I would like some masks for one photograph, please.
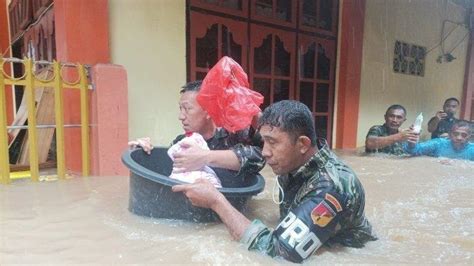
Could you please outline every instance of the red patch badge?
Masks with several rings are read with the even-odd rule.
[[[322,201],[313,209],[311,213],[311,217],[313,221],[314,224],[319,226],[321,227],[325,227],[335,216],[336,215],[334,211],[323,201]]]
[[[336,208],[337,212],[343,211],[342,210],[342,208],[339,202],[333,195],[326,193],[325,198],[328,202],[329,202]]]

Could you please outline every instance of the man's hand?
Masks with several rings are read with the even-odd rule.
[[[133,141],[128,142],[128,146],[132,149],[134,149],[138,147],[141,147],[147,154],[151,154],[151,150],[153,149],[153,145],[151,144],[151,140],[149,137],[145,137],[143,138],[139,138]]]
[[[199,170],[208,164],[207,160],[210,150],[205,150],[199,147],[195,142],[183,140],[180,144],[183,150],[174,154],[174,158],[173,171],[178,173],[183,172],[194,171]]]
[[[447,113],[442,110],[441,110],[437,112],[436,115],[436,116],[438,119],[439,120],[445,119],[447,117]]]
[[[241,213],[233,207],[229,201],[208,181],[203,179],[198,179],[195,183],[182,185],[177,185],[172,187],[172,192],[183,192],[185,195],[191,202],[194,206],[211,209],[217,213],[224,224],[225,224],[233,238],[237,240],[242,238],[246,229],[250,226],[251,222]]]
[[[415,145],[419,140],[420,135],[416,133],[415,133],[411,132],[413,133],[408,133],[406,136],[406,141],[410,144]]]
[[[409,129],[405,129],[400,131],[398,134],[398,141],[407,141],[411,143],[416,143],[419,139],[419,134],[413,132],[413,128],[411,126]]]
[[[180,185],[176,185],[172,187],[172,192],[183,192],[185,195],[191,202],[195,206],[205,208],[209,208],[213,209],[217,203],[221,200],[223,196],[208,180],[202,179],[197,179],[194,183],[190,184]]]

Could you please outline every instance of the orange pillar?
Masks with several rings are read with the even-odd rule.
[[[11,53],[10,48],[10,39],[8,21],[8,12],[7,7],[6,0],[0,0],[0,50],[1,56],[6,57],[10,57]],[[13,96],[11,86],[6,86],[5,90],[6,98],[7,123],[10,125],[13,120]],[[6,68],[5,70],[7,74],[11,75],[10,69]]]
[[[54,0],[56,51],[58,61],[67,62],[77,62],[92,65],[99,63],[110,63],[108,23],[108,0],[102,0],[87,1],[81,0]],[[69,128],[65,130],[65,143],[66,167],[73,172],[81,172],[81,154],[80,129],[76,128],[72,129]],[[79,92],[71,89],[64,90],[64,118],[65,124],[80,124],[80,111]]]
[[[128,105],[127,78],[125,69],[121,66],[106,64],[100,64],[92,67],[92,74],[94,89],[91,95],[91,158],[91,175],[102,176],[128,175],[128,169],[122,164],[120,159],[123,151],[127,149],[128,135]]]
[[[469,14],[470,22],[470,37],[468,43],[468,48],[466,60],[464,83],[463,95],[461,107],[461,118],[468,120],[474,121],[474,27],[474,9],[472,8],[467,11],[470,15]]]
[[[365,10],[365,0],[352,1],[350,0],[344,0],[342,3],[342,22],[341,22],[339,71],[338,80],[338,95],[337,99],[338,103],[337,120],[336,148],[355,148],[357,144],[357,132],[360,90],[363,39]]]

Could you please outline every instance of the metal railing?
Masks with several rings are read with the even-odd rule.
[[[0,164],[0,182],[6,184],[10,182],[10,174],[8,144],[8,128],[14,127],[7,127],[5,85],[17,85],[24,86],[24,92],[26,96],[28,115],[28,126],[13,126],[20,128],[26,127],[28,129],[29,145],[29,154],[31,178],[34,182],[39,180],[39,170],[38,149],[37,128],[52,127],[54,125],[36,125],[35,100],[35,88],[40,87],[50,87],[54,88],[54,103],[55,115],[56,141],[57,173],[59,178],[64,179],[66,175],[65,154],[64,127],[73,127],[76,125],[64,125],[63,90],[64,88],[80,89],[81,131],[82,163],[82,175],[87,176],[90,172],[89,126],[88,93],[89,84],[85,65],[44,61],[34,61],[28,58],[23,59],[13,58],[4,58],[0,57]],[[21,63],[24,65],[24,72],[23,76],[17,78],[7,75],[4,70],[4,62]],[[45,66],[48,65],[53,68],[53,76],[47,79],[41,79],[36,76],[34,72],[34,64]],[[73,82],[66,81],[61,75],[63,67],[73,67],[77,69],[79,78]]]

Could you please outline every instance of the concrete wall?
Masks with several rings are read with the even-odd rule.
[[[434,48],[426,57],[425,75],[422,77],[396,73],[392,70],[394,46],[396,40],[423,46],[429,50],[439,44],[442,24],[444,19],[459,22],[464,22],[464,9],[444,0],[367,0],[366,4],[360,102],[357,143],[359,147],[364,145],[365,136],[370,126],[384,123],[383,115],[387,107],[392,104],[397,103],[404,105],[408,111],[407,122],[401,127],[409,127],[419,112],[423,112],[425,119],[423,127],[423,138],[429,137],[425,126],[428,120],[435,112],[441,108],[445,99],[452,96],[460,98],[462,94],[463,79],[468,38],[464,39],[452,53],[457,59],[449,63],[440,64],[436,62],[437,57],[441,54],[440,47]],[[466,28],[461,26],[456,28],[448,37],[445,42],[444,48],[448,51],[461,41],[467,32]],[[445,25],[448,34],[456,25],[449,23]]]
[[[179,89],[186,81],[186,42],[185,25],[186,21],[184,0],[109,0],[111,58],[114,64],[122,65],[126,68],[128,77],[129,117],[129,133],[130,139],[145,136],[150,136],[154,144],[168,145],[175,136],[182,131],[178,119],[178,109]]]

